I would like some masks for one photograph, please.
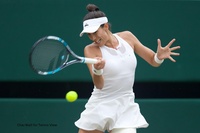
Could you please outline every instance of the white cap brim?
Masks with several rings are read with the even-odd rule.
[[[85,33],[92,33],[96,32],[101,25],[107,23],[108,21],[107,17],[102,17],[100,18],[96,18],[87,20],[83,22],[83,29],[81,33],[80,32],[80,37]]]
[[[80,33],[80,37],[82,37],[84,33],[93,33],[97,31],[100,26],[100,25],[96,26],[93,26],[82,29],[84,30]]]

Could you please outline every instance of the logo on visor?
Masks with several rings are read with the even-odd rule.
[[[85,27],[89,26],[90,25],[86,23],[84,26]]]

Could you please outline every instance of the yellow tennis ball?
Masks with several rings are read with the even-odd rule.
[[[67,92],[65,97],[67,101],[72,102],[76,101],[78,97],[78,94],[74,91],[69,91],[68,94]]]

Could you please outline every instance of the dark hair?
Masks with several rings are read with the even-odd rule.
[[[104,17],[106,17],[106,14],[102,11],[99,9],[100,8],[93,4],[88,4],[86,7],[86,9],[88,12],[83,19],[83,21],[90,19]],[[111,24],[109,23],[108,22],[109,26],[110,31],[111,29]],[[104,26],[104,24],[100,25],[103,26]]]
[[[99,9],[96,5],[92,4],[88,4],[86,7],[86,8],[88,12],[83,19],[83,21],[90,19],[102,17],[106,17],[105,13],[99,10]]]

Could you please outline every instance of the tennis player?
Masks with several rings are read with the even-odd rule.
[[[140,111],[139,105],[135,101],[135,96],[132,88],[134,83],[135,77],[135,73],[137,62],[136,58],[135,53],[141,57],[147,62],[154,67],[158,67],[163,63],[164,59],[169,59],[173,62],[176,62],[172,57],[172,55],[178,56],[179,54],[172,51],[179,49],[180,46],[171,47],[175,40],[176,39],[171,40],[165,47],[162,47],[160,39],[157,40],[158,45],[156,53],[142,44],[130,31],[124,31],[113,34],[110,29],[110,24],[108,23],[108,19],[103,11],[100,11],[96,5],[92,4],[88,4],[86,8],[89,11],[84,18],[83,23],[83,29],[79,36],[81,36],[85,33],[87,34],[92,43],[85,47],[84,52],[85,56],[91,58],[96,58],[98,61],[98,63],[93,65],[87,64],[94,84],[94,88],[91,96],[85,106],[85,110],[81,114],[80,119],[75,122],[75,124],[79,129],[79,133],[104,133],[106,130],[111,133],[136,133],[136,128],[144,128],[148,127],[148,123],[143,116]]]

